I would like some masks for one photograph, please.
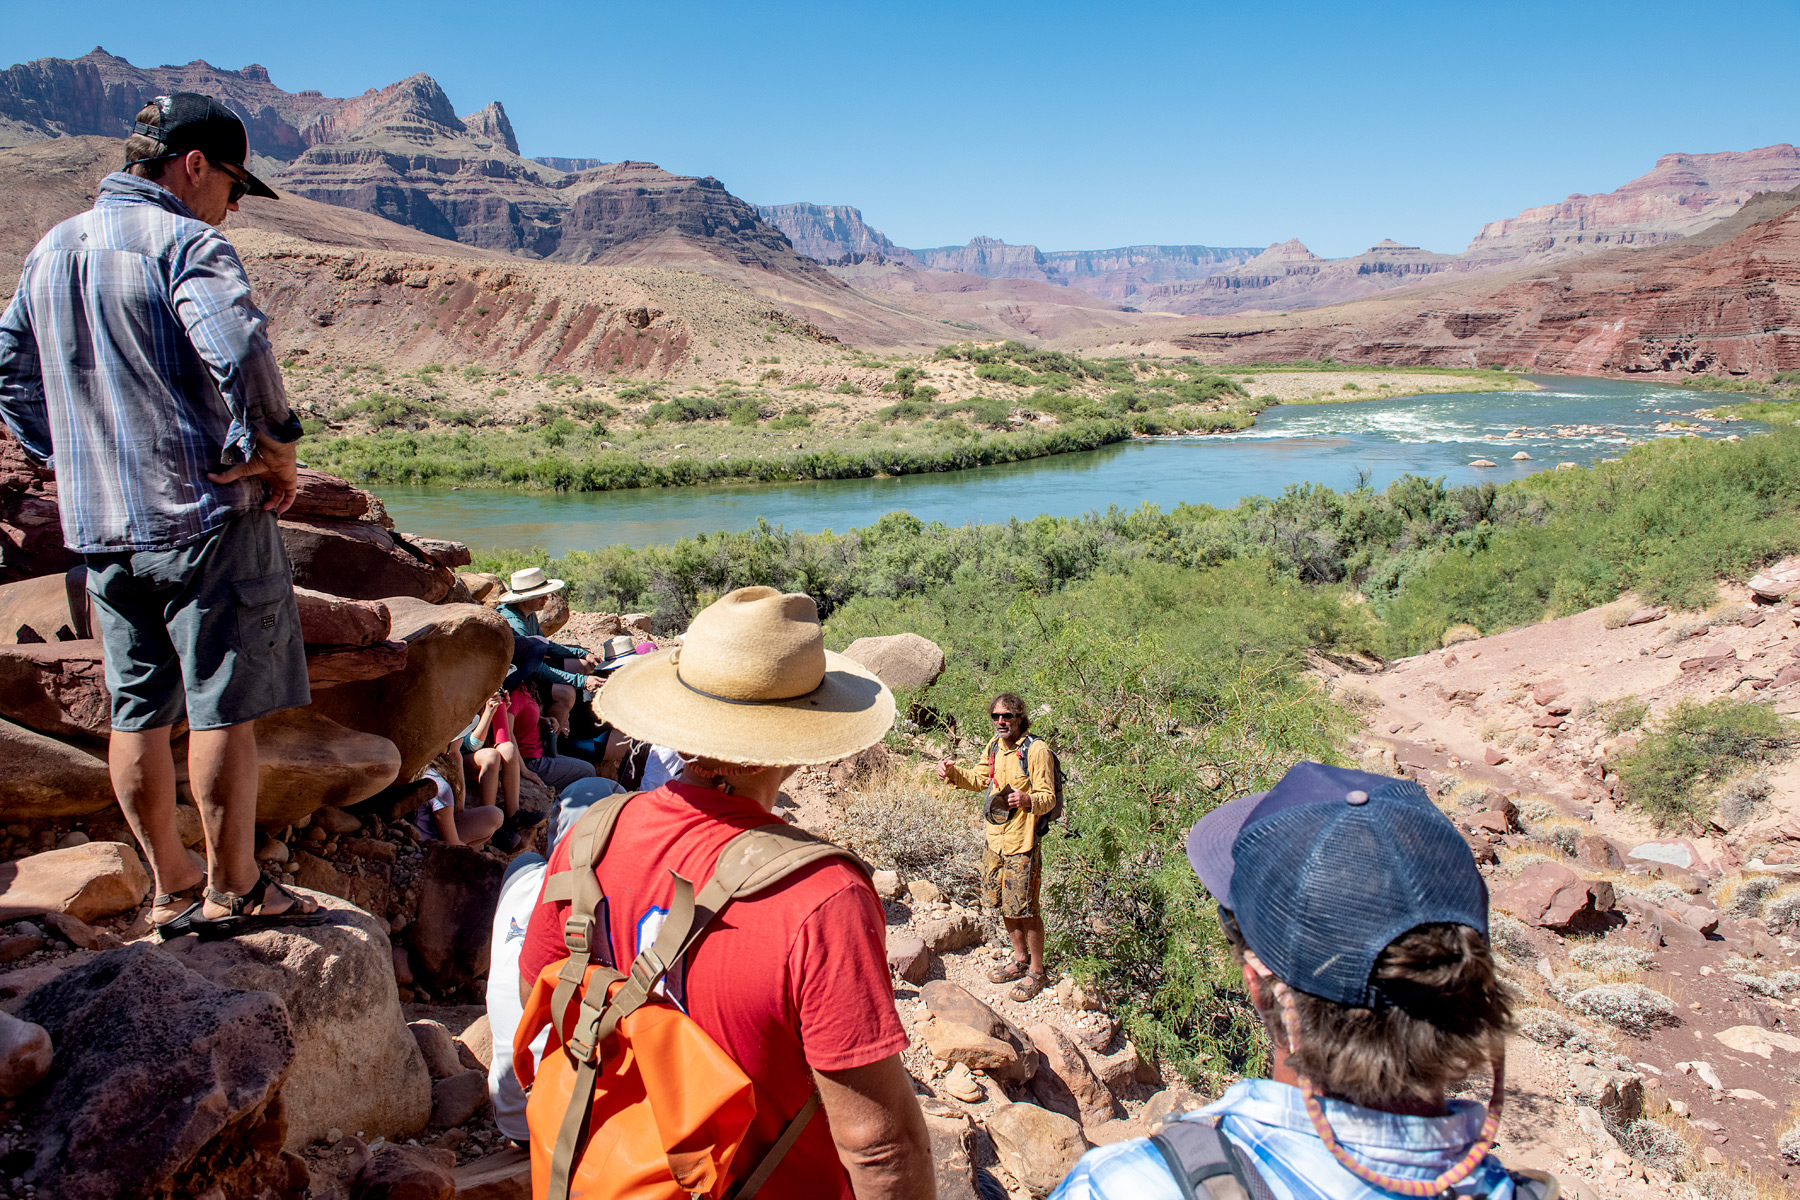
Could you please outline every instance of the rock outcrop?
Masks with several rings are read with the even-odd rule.
[[[867,225],[860,210],[848,205],[827,205],[800,202],[770,206],[759,206],[757,210],[762,220],[785,234],[795,251],[820,263],[845,265],[873,257],[913,266],[921,265],[910,250],[896,245],[881,232]]]
[[[893,635],[860,638],[850,644],[843,652],[846,657],[870,670],[892,689],[916,689],[928,686],[941,675],[945,665],[943,650],[933,642],[917,634],[908,632]]]

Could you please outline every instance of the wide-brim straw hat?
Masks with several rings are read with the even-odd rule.
[[[509,590],[500,596],[498,603],[511,603],[553,593],[567,586],[565,579],[547,578],[542,568],[530,567],[512,572],[509,582]]]
[[[728,593],[696,616],[681,646],[629,660],[614,673],[595,701],[600,717],[631,736],[690,755],[743,765],[774,766],[820,764],[844,759],[880,741],[894,723],[895,707],[892,693],[873,673],[825,647],[814,601],[803,594],[784,594],[767,587],[747,587]]]

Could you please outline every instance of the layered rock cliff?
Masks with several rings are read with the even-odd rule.
[[[757,211],[763,220],[783,233],[797,252],[826,265],[850,266],[875,258],[913,266],[921,265],[910,250],[896,245],[884,233],[869,226],[858,209],[847,205],[823,205],[801,202],[759,207]]]

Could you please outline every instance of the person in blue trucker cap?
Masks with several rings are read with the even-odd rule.
[[[1551,1176],[1509,1171],[1490,1153],[1501,1112],[1504,1042],[1511,1014],[1487,945],[1487,888],[1461,835],[1415,782],[1301,761],[1271,789],[1226,803],[1195,824],[1186,842],[1190,862],[1214,900],[1248,997],[1269,1032],[1272,1079],[1242,1079],[1206,1108],[1171,1119],[1153,1136],[1090,1150],[1058,1188],[1051,1200],[1375,1200],[1382,1197],[1451,1195],[1489,1200],[1554,1200],[1558,1189]],[[1487,1067],[1493,1072],[1490,1102],[1446,1098],[1447,1089]]]

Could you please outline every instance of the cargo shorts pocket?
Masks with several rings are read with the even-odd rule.
[[[236,610],[240,649],[273,648],[283,633],[283,615],[293,591],[293,580],[289,573],[284,572],[251,580],[234,581],[232,585]]]

